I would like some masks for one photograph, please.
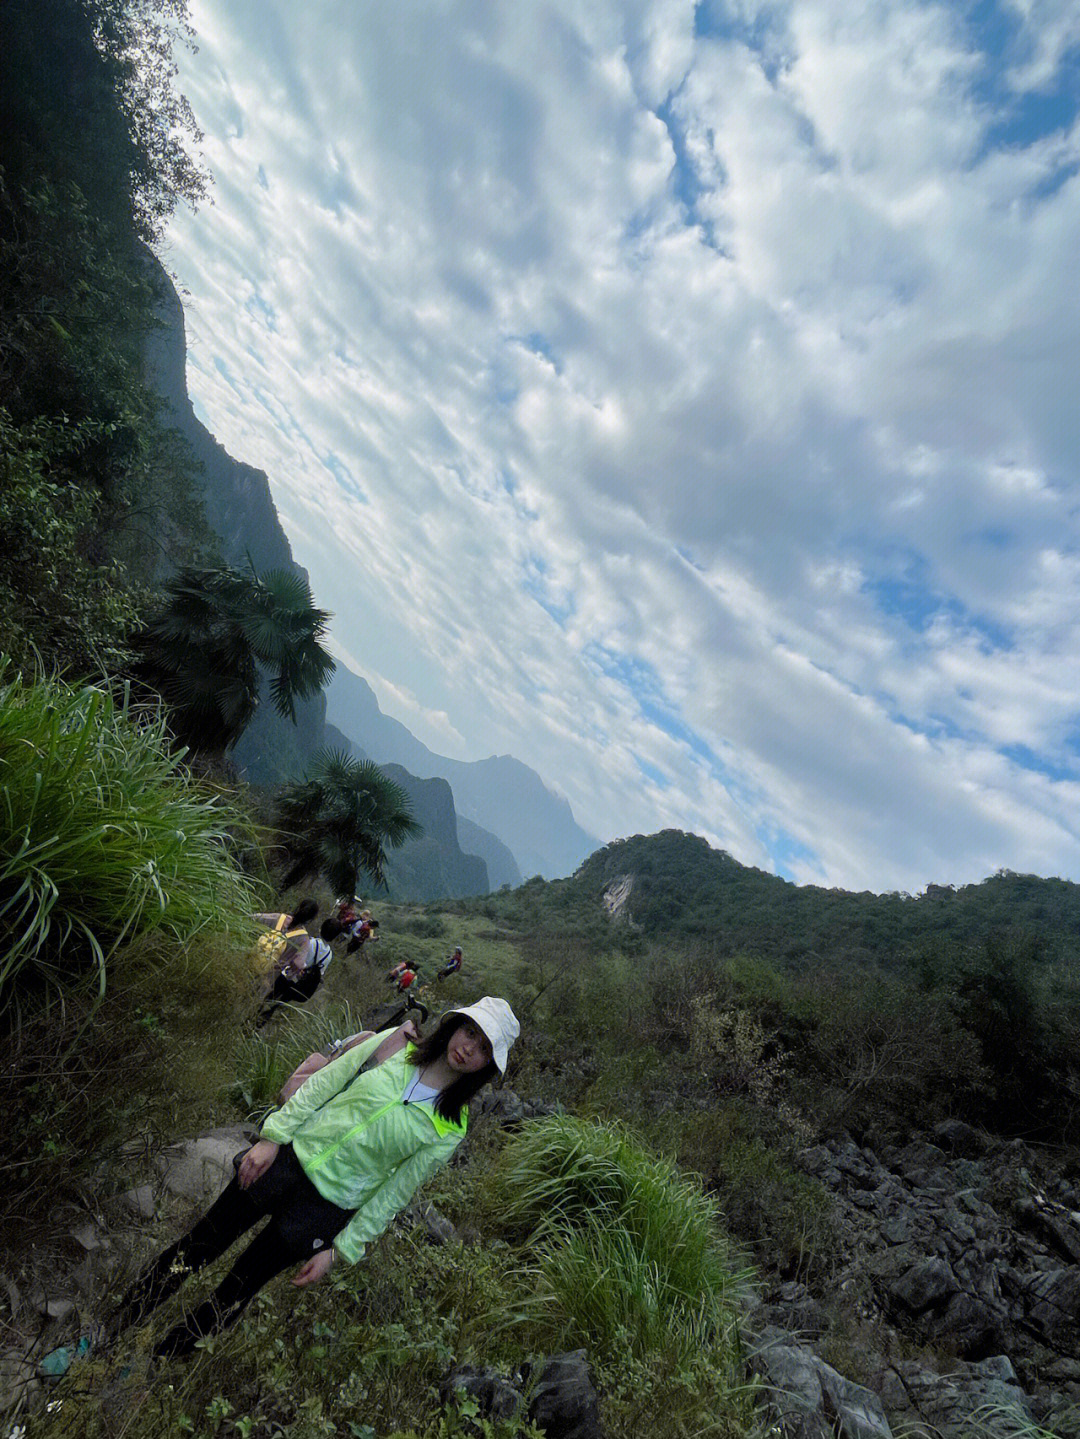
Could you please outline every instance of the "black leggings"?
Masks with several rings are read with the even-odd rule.
[[[304,1003],[314,995],[322,980],[322,971],[315,965],[308,967],[296,980],[279,974],[276,979],[273,989],[258,1013],[256,1020],[256,1027],[261,1027],[266,1024],[279,1007],[291,1003]]]
[[[349,1222],[353,1214],[322,1197],[305,1173],[290,1146],[283,1146],[268,1170],[244,1190],[235,1177],[204,1217],[179,1241],[164,1251],[138,1278],[122,1302],[116,1327],[122,1328],[141,1317],[145,1317],[180,1287],[186,1278],[219,1257],[238,1238],[267,1214],[271,1220],[239,1257],[214,1294],[167,1335],[155,1352],[164,1355],[187,1354],[201,1337],[233,1324],[260,1288],[283,1269],[331,1245],[335,1235]]]

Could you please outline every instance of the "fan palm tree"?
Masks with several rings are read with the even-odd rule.
[[[295,700],[311,697],[322,688],[336,667],[321,642],[331,616],[315,606],[309,585],[303,575],[278,568],[259,574],[232,569],[187,567],[165,585],[165,604],[132,641],[138,655],[137,676],[163,695],[175,736],[193,749],[223,752],[234,745],[253,717],[259,702],[259,665],[270,671],[270,693],[277,712],[295,721]]]
[[[283,787],[277,802],[277,817],[290,867],[281,882],[286,890],[307,876],[323,875],[336,894],[353,894],[361,869],[377,883],[385,884],[386,848],[396,848],[423,830],[412,816],[406,792],[371,761],[357,759],[340,750],[324,749],[315,757],[306,779]]]

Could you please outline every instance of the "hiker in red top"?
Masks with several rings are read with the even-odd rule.
[[[370,940],[375,942],[379,937],[377,933],[379,922],[371,917],[369,912],[365,911],[357,922],[353,925],[350,940],[346,948],[346,953],[353,953]]]
[[[463,964],[463,948],[459,945],[454,948],[453,952],[444,965],[436,974],[436,979],[440,980],[458,972]]]
[[[394,966],[387,975],[387,980],[395,985],[397,993],[404,993],[419,978],[419,968],[406,960]]]

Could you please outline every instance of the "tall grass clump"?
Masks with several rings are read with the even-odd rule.
[[[90,977],[104,994],[109,960],[120,944],[159,932],[182,946],[207,927],[227,935],[259,907],[259,886],[239,869],[235,856],[236,837],[246,824],[227,802],[199,788],[183,764],[183,753],[169,753],[164,720],[95,685],[71,686],[57,678],[24,679],[0,662],[0,1008],[21,990],[67,988]]]
[[[302,1061],[315,1051],[325,1050],[333,1040],[347,1037],[365,1028],[360,1016],[346,1000],[330,1009],[319,1010],[297,1005],[283,1006],[274,1032],[244,1028],[239,1031],[233,1058],[235,1078],[229,1089],[229,1096],[249,1119],[261,1119],[277,1102],[277,1096],[285,1081]]]
[[[485,1189],[485,1205],[504,1233],[522,1248],[527,1276],[552,1300],[552,1321],[562,1339],[585,1344],[606,1374],[614,1427],[633,1432],[640,1405],[662,1402],[669,1413],[682,1415],[691,1433],[710,1409],[714,1433],[723,1431],[718,1415],[734,1418],[746,1399],[735,1300],[750,1280],[725,1239],[716,1203],[704,1193],[696,1177],[683,1174],[672,1162],[643,1148],[622,1125],[555,1116],[529,1124],[506,1146]]]

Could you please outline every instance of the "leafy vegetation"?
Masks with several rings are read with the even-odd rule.
[[[177,0],[13,0],[4,9],[4,44],[0,49],[0,118],[5,140],[0,186],[0,381],[6,412],[0,419],[6,539],[0,558],[0,593],[14,622],[9,649],[18,664],[29,663],[31,645],[46,659],[85,676],[118,659],[143,599],[141,586],[168,557],[212,545],[191,486],[190,460],[162,426],[159,403],[144,383],[143,346],[154,319],[155,299],[144,244],[157,238],[176,204],[198,202],[206,179],[188,151],[198,137],[185,101],[173,91],[172,40],[184,36],[184,6]]]
[[[161,930],[177,945],[186,945],[207,928],[233,932],[257,906],[258,888],[237,866],[237,838],[244,832],[240,816],[220,799],[198,789],[176,755],[168,753],[163,719],[136,710],[101,686],[76,687],[40,676],[32,685],[0,663],[0,961],[0,1004],[43,983],[64,990],[90,973],[104,994],[110,960],[122,943]]]
[[[282,570],[244,573],[228,568],[187,568],[165,584],[165,600],[132,641],[139,658],[136,670],[139,678],[159,693],[166,704],[172,729],[180,742],[200,751],[222,752],[234,745],[255,714],[259,699],[259,665],[270,670],[270,695],[279,714],[294,719],[296,700],[318,694],[334,670],[334,662],[321,644],[330,615],[315,607],[309,585],[301,574]]]
[[[324,876],[337,895],[353,895],[362,872],[380,885],[385,883],[386,851],[420,832],[404,790],[371,761],[358,760],[342,751],[326,749],[316,756],[305,780],[287,785],[279,793],[277,809],[281,845],[289,866],[281,884],[286,890],[307,876]]]

